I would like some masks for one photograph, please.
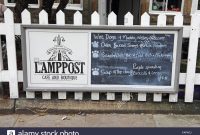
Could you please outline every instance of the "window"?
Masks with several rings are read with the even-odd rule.
[[[184,1],[185,0],[150,0],[149,11],[152,14],[158,14],[160,13],[173,14],[171,15],[182,12],[183,11]]]
[[[29,7],[32,8],[39,8],[39,0],[28,0],[29,4]],[[4,0],[5,5],[9,7],[14,7],[15,5],[16,0]]]
[[[200,0],[192,0],[192,5],[191,14],[194,14],[196,12],[200,12]]]
[[[69,0],[69,2],[66,7],[66,9],[71,10],[83,10],[83,0]],[[55,2],[53,6],[53,8],[57,8],[57,7],[59,4],[60,0],[55,0]]]
[[[197,10],[200,10],[200,0],[198,2],[198,6]]]

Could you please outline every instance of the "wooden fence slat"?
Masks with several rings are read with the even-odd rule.
[[[141,26],[150,26],[150,18],[149,14],[145,12],[141,17]]]
[[[45,10],[42,10],[39,14],[39,24],[48,24],[48,15]],[[51,99],[51,92],[42,92],[42,99]]]
[[[162,94],[158,93],[154,93],[153,97],[153,101],[156,102],[161,102],[162,100]]]
[[[91,25],[94,26],[99,26],[100,24],[100,15],[95,11],[91,16]],[[99,92],[92,92],[91,95],[91,100],[99,100],[100,99],[99,94]]]
[[[173,94],[169,94],[169,102],[178,102],[178,93],[171,93]]]
[[[65,15],[61,10],[57,12],[56,17],[56,24],[59,25],[65,25]]]
[[[10,94],[10,98],[17,98],[19,97],[18,84],[17,66],[16,49],[15,43],[14,26],[14,19],[13,12],[9,9],[7,9],[4,13],[5,18],[5,22],[7,26],[8,26],[6,31],[7,31],[6,35],[7,49],[8,65],[9,75],[10,79],[9,82]]]
[[[195,83],[196,85],[200,85],[200,73],[196,73],[195,76]]]
[[[59,91],[58,94],[58,99],[63,100],[67,99],[67,93],[65,91],[61,92],[63,91]]]
[[[91,16],[91,25],[95,26],[99,26],[100,24],[100,15],[95,11]]]
[[[117,17],[115,13],[113,12],[111,12],[108,16],[108,25],[111,26],[116,26],[117,24]],[[107,100],[115,100],[115,93],[111,92],[107,92]]]
[[[46,11],[44,10],[42,10],[39,14],[39,24],[48,24],[48,15]]]
[[[117,24],[117,15],[113,12],[111,12],[108,16],[108,25],[111,26],[116,26]]]
[[[130,101],[131,100],[131,96],[130,92],[123,92],[122,95],[122,101]]]
[[[167,19],[166,21],[167,18],[165,14],[161,14],[158,16],[157,25],[158,26],[166,26],[166,23]]]
[[[192,15],[191,24],[191,28],[189,44],[188,60],[187,67],[186,85],[185,92],[185,102],[193,102],[194,90],[195,79],[196,65],[197,58],[198,44],[199,39],[198,35],[200,34],[200,14],[196,13]]]
[[[106,94],[107,96],[107,100],[111,101],[115,100],[115,93],[113,92],[107,92]]]
[[[145,93],[138,93],[138,101],[143,102],[145,102],[147,97],[147,94]]]
[[[51,92],[49,92],[43,91],[42,94],[42,99],[48,100],[51,99]]]
[[[5,35],[7,33],[7,29],[8,25],[5,23],[0,23],[0,33],[1,35]],[[15,27],[15,24],[14,25]]]
[[[174,18],[174,26],[181,27],[183,26],[183,15],[180,13],[181,14],[177,14]]]
[[[74,25],[82,25],[82,15],[78,10],[74,15]]]
[[[106,11],[107,13],[107,5],[106,7],[107,3],[106,5],[107,1],[108,0],[98,0],[98,9],[100,17],[100,24],[102,25],[106,25],[107,19],[106,15],[107,17],[107,15]]]
[[[91,95],[91,100],[95,101],[100,100],[100,96],[99,92],[92,92]]]
[[[174,26],[183,26],[183,16],[181,13],[177,15],[174,17]],[[169,94],[169,102],[178,102],[178,91],[177,93]]]
[[[186,81],[186,73],[180,73],[179,76],[179,85],[185,85]]]
[[[59,25],[65,25],[65,15],[61,10],[57,12],[56,17],[56,24]],[[62,100],[67,99],[67,93],[63,91],[58,91],[58,99],[64,99]]]
[[[166,21],[167,18],[165,14],[161,14],[158,16],[157,25],[158,26],[166,26],[166,22],[167,20]],[[161,102],[162,100],[162,94],[158,93],[154,93],[154,96],[153,101],[156,102]]]
[[[82,15],[78,10],[74,15],[74,25],[82,25]],[[83,100],[83,92],[75,92],[74,95],[75,100]]]
[[[146,11],[141,17],[141,26],[150,26],[150,17],[148,13],[147,15]],[[140,101],[145,102],[146,100],[146,93],[138,93],[138,101]]]
[[[26,9],[21,13],[22,20],[22,24],[31,24],[31,16],[30,12]]]
[[[1,71],[3,71],[3,63],[2,50],[1,39],[1,35],[0,37],[0,73],[3,73]],[[3,93],[2,88],[3,90],[3,85],[1,81],[1,75],[0,78],[0,99],[3,98]]]
[[[2,50],[1,39],[1,35],[0,38],[0,73],[3,69],[3,61]]]
[[[133,26],[133,19],[134,19],[133,15],[129,12],[124,16],[124,26]],[[122,101],[130,101],[131,100],[130,93],[131,92],[124,92],[126,93],[122,93]]]
[[[134,17],[133,16],[129,11],[124,17],[124,26],[133,26]]]
[[[26,9],[22,12],[21,16],[22,18],[22,24],[31,24],[31,16],[30,12]],[[35,97],[35,92],[26,91],[26,98],[29,99],[34,99]]]
[[[77,100],[83,100],[83,92],[75,92],[74,99]]]

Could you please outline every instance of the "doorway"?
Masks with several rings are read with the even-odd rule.
[[[107,0],[107,14],[109,14],[112,10],[117,16],[117,24],[119,25],[123,25],[124,23],[124,15],[128,12],[130,12],[134,17],[134,25],[139,25],[140,21],[140,0]]]

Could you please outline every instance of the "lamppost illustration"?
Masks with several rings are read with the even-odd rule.
[[[65,42],[65,40],[63,36],[57,35],[59,36],[54,37],[53,42],[57,44],[53,45],[55,46],[47,50],[47,53],[48,55],[51,54],[51,56],[49,60],[50,61],[72,61],[68,55],[72,55],[72,50],[68,48],[61,44],[64,42]]]

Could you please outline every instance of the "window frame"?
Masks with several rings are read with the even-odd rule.
[[[194,14],[195,12],[200,13],[200,10],[198,10],[198,2],[200,2],[199,0],[192,0],[191,14]]]
[[[156,15],[160,14],[164,14],[163,13],[167,15],[174,15],[178,14],[183,13],[184,3],[185,0],[182,0],[181,7],[181,11],[166,11],[167,6],[165,9],[165,11],[156,11],[152,10],[152,8],[153,0],[150,0],[149,7],[149,13],[152,14],[158,14]],[[168,0],[165,1],[168,3]]]
[[[70,10],[83,10],[83,0],[80,0],[80,4],[67,4],[67,7],[66,5],[65,9]],[[59,3],[55,2],[53,5],[53,9],[56,9],[58,7]]]
[[[8,0],[4,0],[4,5],[8,7],[15,7],[16,3],[9,3]],[[28,4],[28,8],[39,8],[40,2],[40,0],[36,0],[38,1],[38,4]]]

